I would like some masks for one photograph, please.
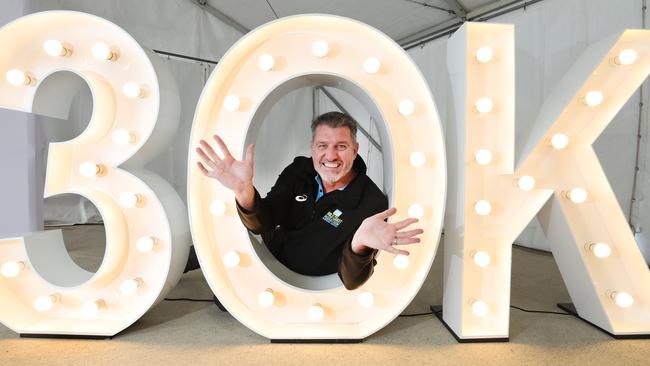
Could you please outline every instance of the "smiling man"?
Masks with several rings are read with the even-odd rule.
[[[204,175],[215,179],[235,193],[240,217],[245,226],[255,234],[261,234],[265,244],[277,259],[291,270],[306,275],[316,276],[337,273],[347,289],[354,289],[362,285],[372,274],[376,255],[379,250],[408,255],[407,251],[396,248],[396,245],[416,243],[420,241],[416,236],[422,233],[422,229],[402,230],[418,220],[407,219],[391,224],[385,221],[397,211],[393,208],[389,209],[387,198],[366,174],[366,165],[358,153],[358,144],[356,140],[357,123],[350,116],[337,112],[329,112],[318,117],[312,123],[311,157],[296,157],[292,163],[283,170],[270,192],[263,199],[253,185],[253,145],[248,146],[244,162],[235,160],[220,137],[215,134],[214,138],[224,157],[219,157],[211,146],[203,139],[197,151],[203,162],[196,163]]]

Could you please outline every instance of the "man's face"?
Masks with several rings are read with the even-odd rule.
[[[354,142],[349,128],[345,127],[332,128],[325,125],[321,125],[316,128],[311,146],[314,168],[323,180],[330,184],[337,182],[353,173],[352,167],[358,151],[358,143]]]

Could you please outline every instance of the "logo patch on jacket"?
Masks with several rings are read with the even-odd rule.
[[[322,219],[334,227],[338,227],[342,222],[343,221],[340,217],[342,213],[340,210],[337,209],[332,212],[327,212],[327,214]]]

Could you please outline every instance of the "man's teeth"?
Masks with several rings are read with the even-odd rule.
[[[335,168],[339,167],[339,164],[337,163],[331,163],[325,162],[323,163],[322,164],[322,165],[328,168]]]

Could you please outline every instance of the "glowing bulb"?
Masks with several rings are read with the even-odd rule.
[[[124,84],[122,88],[122,91],[125,96],[131,99],[140,98],[144,96],[144,93],[142,88],[137,83],[129,81]]]
[[[113,51],[108,45],[101,43],[97,43],[92,47],[91,52],[93,56],[97,59],[102,60],[108,60],[112,61],[117,60],[118,56],[117,52]]]
[[[143,280],[139,278],[134,278],[136,279],[129,279],[122,282],[120,286],[120,292],[125,295],[134,295],[143,284]]]
[[[130,192],[126,192],[122,194],[121,194],[119,198],[119,203],[125,208],[131,208],[136,207],[140,202],[141,204],[142,199],[141,195],[134,193]]]
[[[323,307],[319,304],[313,304],[308,310],[308,316],[310,320],[315,321],[321,321],[324,317],[324,311]]]
[[[398,269],[403,270],[409,267],[409,260],[408,256],[401,254],[397,254],[393,259],[393,265]]]
[[[517,186],[523,191],[531,191],[535,186],[536,182],[534,178],[530,176],[525,175],[520,177],[517,180]]]
[[[399,113],[404,116],[408,116],[412,115],[415,109],[415,105],[413,101],[409,100],[403,100],[399,102],[398,109]]]
[[[627,65],[631,64],[635,62],[637,58],[637,53],[635,50],[631,49],[626,49],[622,51],[615,58],[615,63],[618,64],[623,65]]]
[[[573,203],[581,203],[585,202],[588,197],[588,194],[584,189],[580,188],[574,188],[564,194],[566,198],[570,199]]]
[[[409,217],[419,219],[423,217],[424,211],[423,207],[421,205],[417,204],[412,204],[408,209],[408,215]]]
[[[599,91],[590,91],[585,95],[584,99],[584,103],[588,105],[589,106],[597,106],[601,104],[603,100],[603,94]]]
[[[324,57],[328,54],[329,50],[329,46],[327,42],[323,40],[316,40],[312,45],[312,53],[316,56],[320,58]]]
[[[379,71],[381,67],[381,63],[378,58],[374,57],[368,57],[364,62],[363,67],[366,73],[371,74],[375,74]]]
[[[424,154],[420,152],[415,152],[411,154],[409,159],[410,163],[413,167],[419,167],[423,166],[426,162],[426,158]]]
[[[365,308],[369,308],[373,306],[374,302],[374,296],[371,292],[365,291],[361,293],[360,293],[358,297],[358,300],[361,306]]]
[[[559,150],[563,149],[568,145],[569,141],[569,140],[568,136],[564,134],[558,133],[559,134],[554,134],[551,139],[551,144],[554,148]]]
[[[81,308],[81,312],[84,317],[92,317],[97,315],[101,309],[103,309],[106,305],[104,300],[102,299],[97,299],[99,300],[91,301],[84,302]]]
[[[151,252],[154,248],[156,242],[154,238],[147,236],[143,236],[145,237],[140,237],[136,242],[136,248],[139,252],[143,253],[147,253]]]
[[[39,312],[45,312],[51,310],[54,304],[59,301],[60,296],[57,294],[53,294],[49,295],[43,295],[36,298],[33,304],[34,309]]]
[[[21,70],[15,69],[10,69],[6,74],[6,79],[10,84],[18,86],[23,86],[32,84],[34,81],[34,79]]]
[[[21,261],[17,262],[9,261],[11,262],[5,262],[0,269],[0,273],[5,277],[10,278],[18,276],[19,273],[26,267],[24,262]]]
[[[611,254],[611,248],[608,244],[601,242],[597,243],[588,243],[587,245],[587,249],[592,252],[595,257],[600,258],[606,258],[610,256]]]
[[[482,114],[489,113],[493,108],[493,103],[491,99],[486,97],[482,97],[477,100],[477,101],[475,105],[476,110],[480,113]]]
[[[485,200],[480,200],[478,201],[477,201],[474,207],[475,211],[478,215],[484,216],[489,215],[492,209],[492,207],[489,201]]]
[[[258,302],[260,306],[265,307],[269,307],[273,305],[275,301],[275,297],[274,293],[272,289],[267,289],[259,293],[258,298]]]
[[[481,47],[477,50],[476,54],[476,58],[479,62],[484,63],[486,63],[492,60],[493,56],[493,49],[489,47]]]
[[[241,261],[241,257],[239,253],[238,252],[233,250],[234,251],[229,251],[223,256],[224,265],[229,268],[233,268],[239,265]]]
[[[275,60],[273,56],[269,54],[263,54],[259,56],[258,61],[258,66],[261,70],[265,71],[268,71],[272,70],[275,65]]]
[[[97,164],[93,162],[87,161],[82,163],[79,166],[79,172],[82,176],[90,178],[98,176],[103,175],[104,171],[105,171],[104,167],[100,164]]]
[[[475,157],[475,161],[480,165],[485,165],[489,164],[492,160],[492,154],[489,150],[485,149],[481,149],[476,152]]]
[[[124,129],[118,129],[113,132],[113,133],[112,137],[114,142],[119,145],[126,145],[135,142],[136,139],[134,134]]]
[[[480,267],[484,267],[488,266],[491,260],[490,256],[487,252],[483,251],[477,251],[473,253],[472,257],[475,264]]]
[[[486,316],[488,313],[488,304],[481,300],[472,300],[471,303],[472,312],[477,316],[482,317]]]
[[[225,97],[224,102],[224,108],[229,111],[233,112],[239,110],[240,106],[241,106],[241,102],[239,97],[233,95],[229,95]]]
[[[624,308],[628,308],[632,306],[634,302],[634,299],[629,293],[625,292],[620,292],[614,291],[612,292],[611,292],[610,296],[615,302],[618,306]]]
[[[70,46],[64,44],[57,40],[48,40],[43,43],[43,48],[46,53],[51,56],[56,57],[64,56],[68,56],[72,54],[72,50]]]
[[[211,203],[209,208],[210,212],[213,216],[223,216],[226,212],[227,207],[226,206],[225,202],[218,200],[216,200]]]

